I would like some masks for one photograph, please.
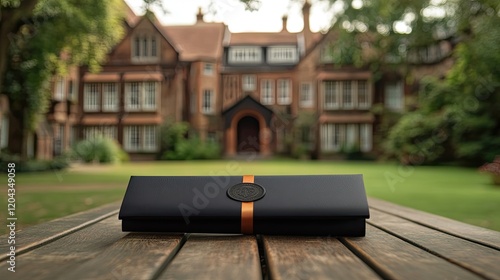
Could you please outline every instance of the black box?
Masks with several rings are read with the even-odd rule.
[[[257,234],[359,236],[365,236],[365,220],[370,216],[362,175],[308,175],[306,176],[223,176],[218,177],[202,176],[132,176],[119,212],[123,231],[158,232],[238,233]]]

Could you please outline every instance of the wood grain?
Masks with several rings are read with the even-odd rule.
[[[147,233],[131,233],[109,246],[100,254],[58,278],[62,280],[69,279],[152,279],[163,266],[170,261],[180,248],[180,245],[183,235],[179,234],[174,235]]]
[[[342,238],[341,241],[378,272],[386,278],[395,279],[483,279],[478,276],[441,258],[412,245],[373,226],[367,225],[366,237],[362,238]]]
[[[115,215],[92,225],[84,228],[45,245],[34,249],[22,255],[17,257],[15,279],[54,279],[61,275],[69,273],[74,269],[103,252],[110,246],[126,235],[121,231],[119,219]],[[7,270],[7,263],[3,261],[0,265],[0,279],[8,279],[13,274]]]
[[[244,236],[240,235],[228,236],[206,235],[191,235],[180,251],[162,274],[157,279],[227,279],[231,280],[238,279],[261,279],[262,274],[260,264],[257,242],[254,236]]]
[[[380,277],[339,241],[335,238],[327,237],[296,237],[274,236],[264,236],[264,246],[269,268],[271,279],[346,279],[350,280],[355,279],[379,279]]]
[[[27,229],[16,232],[16,252],[18,256],[35,248],[54,241],[60,238],[100,221],[117,213],[120,206],[120,202],[108,204],[85,212],[78,213],[65,217],[50,221],[46,223],[29,227]],[[0,252],[7,252],[10,245],[5,242],[0,242]],[[0,254],[0,261],[4,262],[7,258],[6,254]],[[0,240],[7,240],[7,235],[2,235]]]
[[[373,198],[369,198],[369,204],[371,208],[407,219],[434,229],[462,238],[500,250],[500,232],[467,224],[443,217],[420,211],[401,206]]]
[[[453,263],[463,267],[485,278],[500,279],[500,251],[441,232],[431,229],[396,216],[390,215],[372,208],[370,212],[371,216],[369,223],[406,241],[443,258]]]

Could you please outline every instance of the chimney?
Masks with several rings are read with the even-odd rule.
[[[302,9],[304,25],[303,33],[309,32],[310,34],[310,26],[309,22],[310,18],[310,11],[311,5],[309,2],[309,0],[305,0],[305,2]]]
[[[313,34],[310,29],[310,13],[311,5],[309,1],[310,0],[305,0],[302,10],[304,27],[302,33],[304,40],[305,50],[307,50],[312,46],[313,40]]]
[[[281,32],[287,32],[287,19],[288,19],[287,15],[284,15],[282,18],[283,26]]]
[[[202,11],[202,9],[200,6],[198,9],[198,12],[196,16],[197,20],[197,23],[201,23],[205,21],[203,19],[204,15]]]

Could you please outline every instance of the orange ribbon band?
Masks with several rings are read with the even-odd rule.
[[[244,234],[253,234],[253,209],[254,203],[252,202],[242,202],[241,213],[241,232]],[[252,175],[244,175],[243,178],[243,183],[254,183],[254,176]]]

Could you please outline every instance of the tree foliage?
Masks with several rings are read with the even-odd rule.
[[[409,48],[427,44],[432,41],[438,36],[444,36],[455,28],[455,23],[448,20],[447,14],[453,13],[445,4],[432,4],[437,0],[333,0],[333,6],[336,13],[333,27],[339,34],[339,39],[333,43],[333,56],[335,62],[341,64],[370,65],[378,69],[389,56],[391,62],[405,62]],[[432,11],[439,8],[444,17],[434,15]]]
[[[393,129],[389,135],[386,145],[387,151],[404,162],[417,163],[431,163],[450,159],[454,159],[468,165],[478,165],[486,161],[491,161],[500,151],[500,70],[498,66],[500,62],[500,3],[496,6],[490,6],[488,1],[467,1],[467,3],[473,2],[479,6],[472,5],[462,16],[468,19],[467,24],[463,20],[456,34],[460,38],[460,42],[455,49],[454,53],[455,63],[444,80],[431,79],[423,82],[419,96],[419,109],[415,112],[405,115]]]
[[[193,132],[189,133],[190,128],[189,123],[181,122],[176,123],[168,121],[161,127],[161,147],[159,156],[161,160],[190,160],[213,159],[218,159],[221,155],[221,147],[217,142],[208,140],[203,141]]]
[[[333,43],[332,54],[336,63],[370,67],[377,74],[387,70],[397,70],[404,78],[413,65],[409,55],[413,49],[431,44],[439,39],[452,37],[457,43],[453,51],[454,65],[444,79],[431,78],[422,81],[418,99],[418,110],[405,114],[391,130],[385,144],[386,152],[405,163],[414,164],[435,163],[454,159],[469,164],[477,165],[482,162],[491,160],[500,153],[500,50],[500,3],[496,0],[335,0],[331,1],[338,12],[333,28],[338,32],[338,39]]]
[[[38,119],[46,111],[50,97],[50,80],[56,75],[66,75],[70,66],[83,65],[88,65],[91,71],[97,71],[109,51],[123,35],[122,24],[125,10],[123,0],[1,0],[0,6],[0,92],[8,96],[13,119],[23,127],[19,142],[25,141],[26,133],[33,130],[38,124]],[[165,11],[167,10],[160,0],[144,0],[144,7],[147,12],[155,7]],[[230,0],[243,3],[250,10],[258,8],[259,0]]]
[[[69,67],[84,64],[89,66],[92,71],[97,71],[108,52],[122,36],[123,1],[119,0],[106,1],[94,0],[79,1],[75,0],[38,0],[31,11],[26,11],[13,25],[8,37],[6,67],[3,77],[3,92],[8,96],[12,115],[24,129],[21,138],[26,138],[26,132],[34,129],[37,124],[37,119],[46,111],[50,97],[50,81],[53,76],[67,74]],[[2,7],[7,9],[2,10],[3,15],[7,12],[14,13],[21,9],[24,1],[7,1],[2,3]],[[5,27],[9,18],[2,17],[1,25]]]

